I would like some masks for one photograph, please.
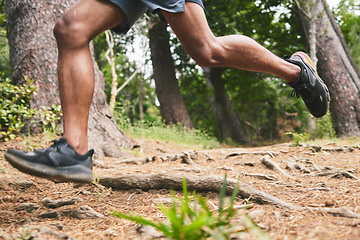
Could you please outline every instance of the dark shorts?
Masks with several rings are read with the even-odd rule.
[[[202,0],[108,0],[120,7],[127,17],[127,20],[121,24],[112,29],[119,33],[126,33],[135,22],[148,10],[155,12],[159,10],[163,10],[171,12],[184,12],[185,8],[185,1],[193,2],[198,4],[204,8]]]

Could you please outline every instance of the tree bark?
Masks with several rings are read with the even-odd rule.
[[[58,90],[57,71],[57,47],[55,39],[53,35],[53,27],[57,21],[64,13],[76,0],[55,1],[37,0],[18,1],[14,0],[6,0],[7,27],[7,31],[10,48],[10,58],[12,66],[12,79],[14,83],[19,84],[23,83],[25,76],[33,80],[37,88],[37,94],[32,97],[31,104],[31,108],[38,108],[42,106],[50,106],[53,104],[60,105]],[[94,60],[95,80],[95,89],[89,117],[89,146],[95,149],[97,158],[105,155],[116,156],[121,154],[121,148],[125,147],[129,147],[130,144],[128,140],[118,128],[107,105],[104,90],[105,85],[103,76]]]
[[[193,125],[186,108],[183,100],[175,73],[175,68],[173,59],[171,55],[169,40],[169,34],[167,30],[167,24],[159,19],[158,17],[152,17],[149,22],[149,36],[152,62],[153,66],[157,97],[160,103],[160,112],[162,117],[166,124],[176,124],[181,123],[188,129],[192,129]]]
[[[340,29],[337,24],[332,13],[327,7],[326,0],[316,1],[318,12],[316,24],[317,40],[318,73],[328,87],[331,95],[330,110],[333,121],[334,128],[338,136],[360,136],[360,75],[359,71],[351,57]],[[299,10],[299,17],[306,32],[309,27],[309,19],[303,11],[305,8],[302,4],[302,10]],[[308,4],[308,1],[303,1],[303,4]]]
[[[225,88],[225,82],[222,75],[224,68],[203,68],[206,82],[211,84],[214,92],[214,97],[211,101],[212,106],[216,120],[217,125],[221,135],[222,140],[230,139],[233,141],[240,143],[248,143],[249,139],[245,136],[243,128],[232,107],[231,102]]]

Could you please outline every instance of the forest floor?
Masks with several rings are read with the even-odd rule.
[[[246,213],[253,217],[258,226],[272,239],[325,239],[360,239],[360,159],[359,140],[346,141],[336,140],[322,142],[316,145],[294,146],[289,143],[258,147],[228,148],[205,150],[187,149],[151,140],[137,140],[137,147],[132,150],[124,150],[124,156],[117,158],[107,158],[94,161],[94,175],[101,179],[106,176],[114,178],[125,176],[131,178],[135,176],[166,173],[170,176],[185,176],[189,179],[193,177],[223,176],[227,173],[228,179],[238,179],[243,183],[299,208],[293,208],[270,203],[262,204],[252,201],[252,197],[236,199],[236,205],[247,205]],[[151,239],[151,234],[140,234],[138,224],[110,215],[114,211],[139,214],[153,220],[167,221],[157,206],[171,199],[170,191],[166,189],[144,190],[137,188],[118,190],[114,187],[103,186],[98,183],[88,184],[64,183],[46,180],[21,173],[8,164],[3,155],[7,148],[27,149],[26,141],[18,139],[0,144],[0,239],[147,239]],[[202,192],[202,196],[207,196],[213,207],[218,205],[218,192]],[[271,169],[262,162],[264,155],[280,168]],[[184,156],[185,151],[192,158],[184,162],[184,158],[172,156]],[[257,239],[254,234],[240,239]],[[183,194],[178,190],[178,197]],[[343,215],[340,210],[345,210]]]

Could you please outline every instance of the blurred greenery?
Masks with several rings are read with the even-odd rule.
[[[31,96],[36,90],[34,85],[32,85],[32,81],[28,80],[26,84],[17,86],[11,84],[11,80],[7,78],[0,81],[0,140],[4,140],[7,141],[15,138],[19,134],[21,130],[25,125],[25,121],[30,119],[34,116],[36,112],[34,109],[30,109],[30,102]]]
[[[253,140],[277,141],[281,140],[278,131],[280,121],[296,120],[301,124],[292,124],[291,132],[298,133],[307,132],[309,115],[303,102],[299,99],[290,97],[292,89],[281,79],[272,75],[250,72],[230,68],[222,70],[222,78],[226,83],[226,89],[233,107],[243,125],[246,135]],[[208,22],[215,35],[243,34],[252,38],[279,56],[289,55],[296,51],[301,50],[307,52],[308,47],[305,41],[297,18],[293,11],[292,1],[280,0],[244,0],[240,1],[226,0],[204,0]],[[160,129],[164,128],[159,111],[151,69],[148,44],[146,40],[147,32],[147,22],[145,16],[125,35],[114,34],[115,44],[114,49],[117,75],[119,87],[127,80],[136,69],[140,68],[139,74],[116,96],[115,116],[120,127],[130,133],[140,137],[150,137],[163,135]],[[206,133],[204,139],[210,138],[210,142],[202,145],[213,146],[213,140],[219,140],[219,134],[210,101],[213,96],[213,92],[206,84],[202,70],[186,53],[173,33],[171,39],[171,47],[179,81],[185,104],[196,130],[196,136]],[[356,64],[360,67],[360,4],[358,0],[340,0],[338,5],[334,10],[335,17],[344,35],[347,44]],[[25,102],[29,101],[26,95],[26,86],[18,86],[18,89],[10,85],[11,70],[8,44],[6,36],[6,21],[5,6],[1,3],[0,8],[0,83],[2,87],[2,91],[26,97]],[[3,122],[1,126],[2,132],[5,125],[16,125],[16,121],[22,122],[28,116],[26,103],[13,104],[14,101],[23,101],[8,95],[2,95],[0,111],[10,111],[21,115],[21,119],[8,112],[1,114]],[[104,56],[108,47],[103,33],[94,39],[95,58],[105,77],[105,91],[109,101],[112,77],[109,64]],[[331,117],[328,115],[322,119],[317,121],[315,131],[310,133],[310,138],[335,137],[331,122]],[[175,126],[165,128],[184,139],[191,134]],[[141,55],[134,50],[140,47]],[[143,39],[140,45],[138,39]],[[139,110],[143,108],[143,115]],[[23,125],[19,123],[17,127]],[[165,141],[170,141],[164,137]]]

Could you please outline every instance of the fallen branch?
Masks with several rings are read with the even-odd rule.
[[[310,169],[307,168],[303,165],[299,163],[293,162],[289,162],[286,167],[286,169],[292,170],[292,172],[295,168],[296,169],[303,173],[309,173],[311,172]]]
[[[277,163],[271,160],[269,155],[266,155],[261,158],[261,161],[264,165],[273,170],[276,171],[281,174],[288,178],[294,179],[295,177],[291,175],[290,175],[285,171],[281,168],[280,167]]]
[[[269,151],[255,151],[251,152],[234,152],[229,154],[224,158],[226,159],[230,157],[234,157],[240,155],[252,154],[255,155],[270,155],[272,157],[276,157],[274,156],[278,154],[277,152]]]
[[[337,147],[329,148],[324,148],[323,146],[322,151],[333,152],[342,152],[342,151],[346,152],[350,152],[354,151],[354,147],[350,146],[345,146],[341,147]]]
[[[324,207],[326,208],[318,207],[309,207],[308,210],[322,212],[330,214],[334,216],[340,217],[355,218],[360,218],[360,215],[355,213],[346,207],[334,208],[330,208]]]
[[[336,178],[345,177],[347,178],[359,180],[360,179],[349,172],[347,171],[337,170],[339,171],[334,171],[322,172],[313,174],[305,175],[308,177],[328,176],[332,175],[332,178]]]
[[[277,177],[272,175],[257,174],[249,173],[239,173],[246,176],[249,176],[257,178],[262,180],[277,181],[278,181]]]
[[[156,160],[156,156],[152,156],[154,157],[148,157],[144,159],[137,158],[133,159],[128,159],[115,161],[114,164],[127,164],[140,165],[145,164],[151,162],[155,162]]]
[[[206,192],[220,192],[220,191],[224,178],[219,176],[194,176],[196,175],[189,176],[177,175],[166,173],[155,173],[151,174],[130,174],[118,177],[100,177],[99,183],[104,186],[122,190],[133,189],[140,189],[146,191],[152,189],[167,189],[182,190],[182,178],[185,177],[189,191]],[[227,181],[227,194],[232,194],[236,185],[239,184],[239,191],[238,196],[242,198],[249,199],[259,204],[269,204],[284,208],[295,210],[302,210],[317,211],[331,214],[335,216],[354,218],[360,218],[360,215],[353,212],[346,207],[336,208],[327,208],[305,207],[297,206],[279,199],[274,196],[258,190],[247,184],[240,182],[237,180],[228,178]]]
[[[182,190],[182,181],[183,175],[177,175],[166,173],[155,173],[151,174],[130,174],[118,177],[100,177],[99,183],[104,186],[114,189],[119,189],[124,190],[136,188],[146,191],[152,189],[167,189]],[[231,195],[237,183],[241,184],[238,196],[242,198],[249,198],[253,201],[260,204],[268,204],[291,209],[298,209],[300,208],[277,198],[271,195],[256,189],[247,184],[238,181],[234,179],[227,179],[227,193]],[[196,190],[198,192],[220,192],[220,191],[224,178],[219,176],[197,176],[183,176],[186,178],[187,186],[190,191]]]
[[[184,152],[181,156],[180,154],[181,162],[184,163],[191,165],[196,165],[192,159],[189,153],[188,152]]]
[[[142,165],[151,162],[155,162],[158,158],[161,162],[165,162],[181,160],[183,162],[181,163],[186,163],[192,165],[196,165],[193,160],[193,159],[197,159],[197,152],[182,152],[184,153],[172,155],[156,156],[147,157],[143,159],[139,158],[131,159],[119,160],[114,162],[114,164],[127,164]]]

